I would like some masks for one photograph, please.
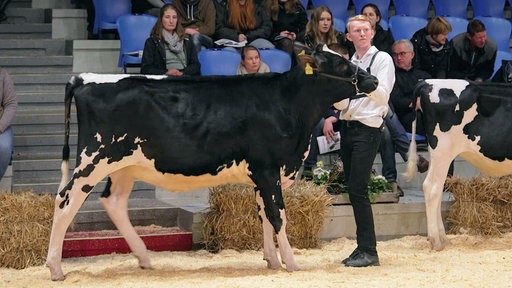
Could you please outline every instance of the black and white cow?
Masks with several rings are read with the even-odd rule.
[[[72,78],[66,88],[66,134],[62,165],[63,177],[55,203],[55,210],[47,260],[52,280],[64,280],[61,264],[63,241],[68,226],[93,187],[105,177],[109,177],[101,202],[108,214],[127,242],[142,268],[151,268],[146,247],[130,223],[127,212],[127,203],[135,178],[171,191],[184,191],[233,182],[254,185],[263,225],[264,239],[264,257],[270,269],[282,268],[273,240],[273,232],[276,233],[281,258],[288,271],[298,270],[285,232],[286,218],[281,189],[290,186],[307,152],[311,130],[333,103],[354,95],[358,91],[368,93],[376,89],[377,79],[331,51],[319,49],[312,55],[317,68],[313,75],[306,75],[301,65],[284,74],[266,74],[243,76],[173,77],[168,78],[143,76],[112,75],[112,83],[98,83],[107,79],[106,75],[84,74]],[[77,165],[68,183],[69,135],[69,122],[72,97],[76,103],[78,123]]]
[[[423,186],[426,208],[428,238],[434,250],[442,250],[447,242],[446,234],[441,215],[442,193],[450,164],[458,155],[483,172],[491,176],[501,176],[512,173],[512,85],[508,84],[486,83],[477,83],[460,80],[447,79],[439,80],[430,79],[418,84],[415,94],[420,98],[424,124],[428,141],[428,150],[430,158],[430,165]],[[405,177],[410,179],[415,176],[417,158],[415,138],[413,135],[409,153],[409,161]]]

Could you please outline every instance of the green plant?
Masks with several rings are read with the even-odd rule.
[[[326,170],[322,161],[317,162],[317,168],[313,172],[313,182],[318,185],[325,185],[327,191],[331,194],[338,195],[342,193],[347,193],[346,188],[345,178],[341,161],[337,160],[334,164],[332,170]],[[373,169],[370,175],[370,180],[368,186],[368,192],[371,203],[375,203],[377,196],[383,192],[392,190],[391,185],[382,175],[377,175],[376,171]]]

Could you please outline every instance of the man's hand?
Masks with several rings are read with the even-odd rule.
[[[333,123],[335,123],[339,120],[336,117],[332,116],[331,116],[324,120],[323,133],[326,138],[328,144],[335,139],[335,132],[333,128]]]

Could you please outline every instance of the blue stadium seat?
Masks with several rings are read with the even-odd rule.
[[[455,17],[442,17],[445,19],[449,22],[452,27],[452,31],[448,33],[448,37],[449,41],[451,39],[455,36],[461,33],[465,33],[467,30],[467,26],[469,21],[466,19]]]
[[[93,35],[99,35],[99,38],[102,38],[102,30],[117,30],[117,19],[123,15],[130,14],[132,9],[131,4],[131,0],[93,0],[95,12],[93,31]]]
[[[261,60],[266,63],[269,67],[271,72],[283,73],[289,71],[291,67],[291,56],[287,53],[281,50],[277,49],[259,49],[260,55]]]
[[[393,36],[394,40],[405,39],[411,39],[415,32],[422,28],[424,28],[428,22],[426,19],[416,17],[395,15],[389,19],[389,27]]]
[[[240,53],[234,51],[222,49],[202,49],[198,54],[198,58],[201,65],[201,75],[236,75],[237,68],[241,61]]]
[[[474,18],[483,22],[486,27],[486,33],[488,37],[492,38],[496,42],[498,46],[498,50],[510,52],[510,38],[512,31],[512,26],[511,22],[507,19],[498,17],[484,17],[478,16]]]
[[[334,28],[338,31],[345,33],[346,29],[346,24],[344,20],[337,18],[335,18],[333,19],[334,23]]]
[[[471,4],[473,9],[473,17],[481,16],[488,17],[497,17],[504,18],[505,2],[507,0],[471,0]]]
[[[117,20],[117,24],[120,41],[120,53],[118,66],[123,67],[124,73],[127,73],[127,67],[132,66],[140,66],[142,58],[142,53],[146,39],[149,37],[152,29],[157,20],[156,17],[149,15],[133,15],[129,14],[120,16]]]
[[[457,17],[467,19],[468,0],[456,0],[458,1],[450,0],[432,0],[436,16],[447,17]]]
[[[411,16],[421,18],[428,19],[428,11],[430,0],[393,0],[394,5],[395,9],[395,15]]]
[[[427,140],[426,136],[418,134],[415,134],[415,138],[416,142],[421,142],[419,143],[426,142]],[[412,134],[408,132],[406,132],[407,136],[410,142],[412,139]]]
[[[352,0],[355,7],[355,13],[360,15],[361,11],[362,7],[363,7],[367,4],[372,3],[376,5],[379,9],[382,15],[382,20],[388,21],[389,18],[388,13],[390,5],[390,0]]]
[[[345,21],[347,20],[347,14],[348,6],[350,1],[348,0],[312,0],[313,8],[323,5],[327,6],[329,8],[333,15],[333,17],[341,19]]]

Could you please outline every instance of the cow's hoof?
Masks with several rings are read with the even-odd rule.
[[[300,269],[295,263],[292,265],[286,265],[286,268],[287,272],[292,272],[301,270]]]
[[[141,269],[148,270],[152,270],[154,269],[152,265],[149,263],[145,264],[139,264],[139,266]]]
[[[431,244],[431,249],[435,251],[440,251],[444,249],[444,245],[443,241],[439,240],[434,240],[433,238],[429,237],[428,240]]]
[[[283,268],[282,267],[281,262],[280,264],[278,260],[277,262],[275,261],[270,261],[267,259],[265,259],[267,263],[267,268],[270,269],[274,270],[279,269]]]
[[[51,280],[54,281],[61,281],[65,280],[65,276],[61,268],[55,268],[47,264],[46,265],[50,270],[51,276]]]

